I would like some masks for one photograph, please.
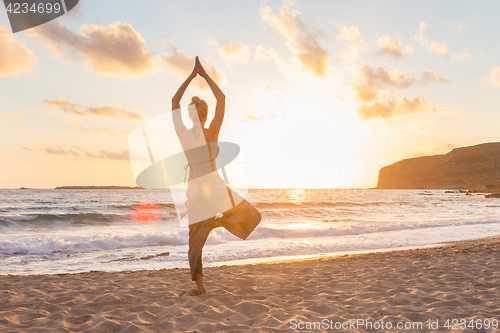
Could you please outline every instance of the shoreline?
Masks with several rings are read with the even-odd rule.
[[[245,265],[255,265],[273,263],[285,263],[297,261],[310,260],[327,259],[339,257],[345,257],[355,255],[360,255],[378,253],[392,252],[412,250],[441,247],[453,242],[442,242],[444,243],[429,244],[425,245],[405,246],[389,248],[343,251],[329,253],[304,255],[288,256],[281,256],[261,258],[241,259],[219,262],[206,267],[236,266]]]
[[[498,238],[500,242],[500,235],[497,236],[476,238],[467,240],[448,241],[436,243],[420,245],[401,246],[395,247],[360,250],[352,250],[314,254],[294,255],[239,259],[211,263],[203,261],[203,269],[218,268],[228,266],[240,266],[282,263],[298,262],[310,260],[329,260],[341,257],[347,257],[389,253],[395,253],[408,251],[443,248],[453,246],[456,244],[464,242],[476,242],[482,240]],[[39,274],[0,274],[0,277],[11,276],[27,277],[46,276],[72,275],[94,273],[99,272],[112,274],[116,273],[131,272],[152,272],[166,270],[190,270],[186,268],[173,267],[175,268],[143,269],[127,269],[119,271],[92,270],[80,272],[49,273]]]
[[[429,323],[438,323],[439,330],[443,330],[446,319],[472,320],[473,326],[479,320],[500,320],[500,310],[497,303],[500,298],[500,236],[445,243],[437,247],[315,258],[304,258],[296,260],[232,266],[204,267],[205,281],[210,294],[192,297],[190,291],[195,285],[190,279],[189,269],[136,270],[110,273],[99,271],[81,273],[49,275],[0,275],[0,294],[3,301],[0,305],[0,330],[19,332],[63,330],[67,331],[118,332],[216,332],[224,330],[273,332],[290,331],[293,325],[305,325],[324,322],[339,323],[360,320],[380,325],[381,321],[395,323],[422,323],[424,332]],[[409,330],[392,328],[391,332],[405,332]],[[358,328],[353,331],[365,331],[364,327]],[[324,331],[318,328],[309,331]]]

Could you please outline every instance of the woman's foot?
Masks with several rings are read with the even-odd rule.
[[[197,286],[198,288],[199,294],[208,294],[208,292],[204,284],[203,277],[204,276],[199,273],[198,273],[195,281],[196,281]]]

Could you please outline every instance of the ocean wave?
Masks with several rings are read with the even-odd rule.
[[[387,202],[371,202],[363,203],[346,201],[338,202],[316,202],[312,201],[310,202],[306,201],[304,202],[251,202],[255,207],[259,209],[289,209],[300,208],[323,207],[340,207],[347,206],[345,207],[362,206],[370,206],[387,205]],[[139,204],[135,203],[133,204],[125,205],[121,205],[117,204],[111,205],[108,207],[123,210],[128,210],[137,209],[137,207],[145,208],[158,209],[175,209],[175,205],[173,203],[151,204]]]
[[[38,214],[30,215],[14,214],[16,215],[4,215],[0,217],[1,218],[6,220],[17,221],[27,221],[35,219],[38,217]]]
[[[492,216],[494,217],[467,219],[432,220],[416,221],[407,221],[403,220],[399,221],[385,222],[380,221],[376,222],[363,222],[346,224],[344,223],[337,224],[327,223],[328,226],[314,225],[311,227],[304,223],[304,227],[297,226],[293,228],[287,228],[286,224],[280,225],[267,226],[264,224],[259,225],[247,239],[279,238],[300,239],[309,239],[319,237],[329,237],[353,235],[416,229],[452,226],[481,224],[496,223],[500,223],[500,216]],[[221,229],[214,229],[213,233],[219,234],[218,238],[221,243],[235,238],[231,235],[225,235]],[[346,219],[342,219],[337,222],[346,222]]]
[[[33,236],[18,236],[0,239],[0,254],[6,255],[25,254],[48,254],[61,252],[68,253],[90,252],[123,248],[154,246],[179,246],[188,244],[188,228],[175,227],[164,232],[157,231],[132,233],[129,229],[127,234],[117,234],[103,232],[95,235],[83,236],[49,234]],[[340,237],[344,236],[396,231],[440,227],[495,223],[500,223],[500,216],[486,218],[421,221],[377,222],[355,223],[348,224],[308,225],[304,222],[304,227],[287,228],[287,224],[270,224],[266,225],[265,221],[258,226],[249,237],[248,240],[261,240],[270,238],[293,239],[306,241],[324,237]],[[208,245],[224,244],[239,240],[236,236],[232,235],[223,228],[216,228],[211,232],[207,241]]]
[[[187,244],[188,240],[188,228],[171,233],[162,233],[158,232],[146,233],[140,233],[129,235],[119,235],[101,234],[93,236],[71,236],[47,235],[32,237],[25,236],[4,240],[0,240],[0,254],[8,255],[25,254],[49,254],[62,252],[65,253],[71,253],[92,252],[106,250],[112,250],[122,248],[152,246],[183,245]]]
[[[18,227],[19,225],[15,220],[11,220],[1,217],[0,218],[0,228],[7,228]]]
[[[296,209],[322,207],[320,208],[341,207],[350,207],[369,206],[373,206],[388,205],[392,203],[380,202],[353,202],[349,201],[327,202],[305,202],[272,202],[274,203],[266,202],[256,202],[252,204],[258,209],[266,209],[270,210],[275,209]]]
[[[83,225],[90,225],[111,224],[115,222],[129,222],[134,219],[142,220],[141,216],[148,220],[167,221],[177,217],[176,206],[172,203],[134,203],[130,204],[111,204],[93,209],[86,207],[73,206],[64,208],[48,207],[49,211],[35,207],[25,208],[21,214],[10,213],[0,214],[0,226],[7,227],[57,227],[74,224]],[[381,203],[375,202],[365,204],[345,201],[343,202],[305,202],[301,203],[287,202],[276,203],[258,202],[253,204],[269,219],[294,218],[325,218],[332,212],[328,208],[333,207],[337,208],[370,205],[377,205]],[[336,214],[342,216],[351,212],[338,210]]]
[[[175,211],[175,204],[171,203],[163,203],[159,204],[155,203],[146,204],[134,203],[135,204],[123,205],[110,205],[111,208],[126,210],[133,210],[138,208],[139,207],[142,209],[174,209]]]
[[[0,226],[7,227],[59,227],[62,225],[69,225],[73,224],[84,225],[94,225],[111,224],[115,222],[131,222],[135,220],[156,222],[167,221],[176,218],[177,214],[175,210],[154,212],[147,210],[131,211],[121,214],[80,213],[56,214],[24,214],[4,215],[0,216]]]

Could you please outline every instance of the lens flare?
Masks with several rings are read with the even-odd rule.
[[[162,216],[161,209],[161,205],[154,202],[137,202],[132,209],[131,218],[134,222],[141,224],[147,224],[156,222],[160,220]]]

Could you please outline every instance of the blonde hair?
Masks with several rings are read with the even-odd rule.
[[[193,96],[191,100],[192,104],[195,104],[200,122],[200,123],[204,123],[207,119],[208,109],[208,105],[205,100],[202,99],[197,96]]]

